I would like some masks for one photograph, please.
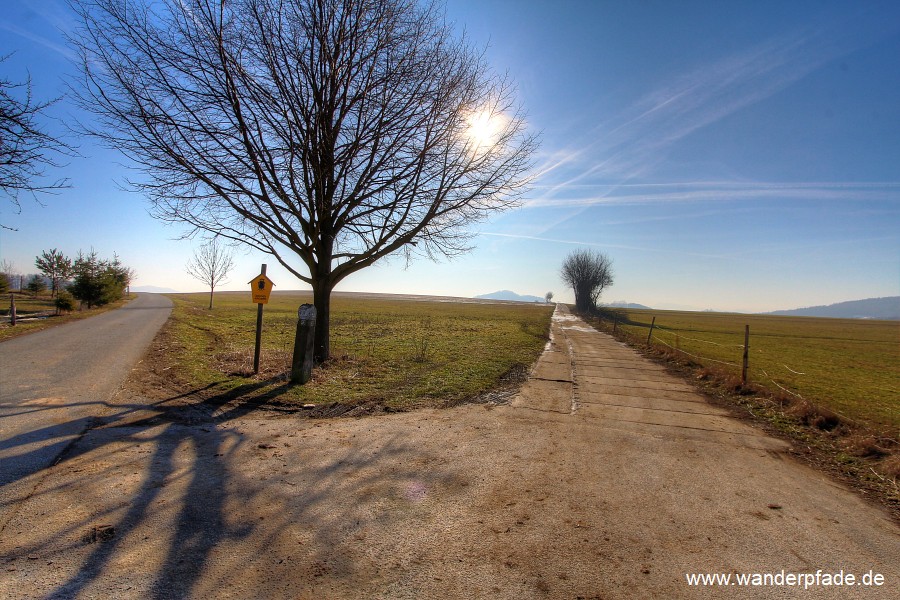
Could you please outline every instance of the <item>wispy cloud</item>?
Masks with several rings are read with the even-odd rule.
[[[23,7],[25,14],[13,15],[9,12],[4,15],[0,15],[0,29],[35,43],[69,60],[75,59],[76,55],[62,40],[64,35],[70,32],[74,26],[74,16],[69,8],[65,3],[58,0],[41,0],[37,2],[30,2]]]
[[[627,183],[648,174],[665,159],[672,147],[691,134],[778,93],[828,63],[896,31],[898,26],[867,18],[797,31],[772,38],[734,54],[713,60],[674,77],[636,100],[628,109],[600,124],[587,135],[588,143],[556,152],[545,165],[544,175],[557,175],[543,178],[549,183],[548,196],[570,190],[573,185],[599,178],[609,182]]]
[[[0,22],[0,30],[4,30],[42,46],[60,55],[68,60],[75,60],[76,54],[67,46],[30,31],[9,23]]]
[[[659,203],[684,203],[717,200],[737,201],[741,200],[784,199],[816,201],[835,200],[854,202],[893,201],[900,199],[900,182],[688,182],[682,183],[628,184],[606,185],[599,184],[574,186],[573,190],[579,194],[562,198],[548,194],[525,199],[524,206],[530,208],[557,207],[587,207],[601,205],[629,205]]]
[[[544,242],[579,246],[596,247],[600,247],[606,249],[621,249],[670,254],[674,253],[697,257],[710,258],[727,258],[723,255],[698,253],[685,251],[675,251],[667,249],[645,246],[624,245],[618,244],[570,240],[529,235],[494,232],[483,232],[478,232],[478,235],[492,237]]]

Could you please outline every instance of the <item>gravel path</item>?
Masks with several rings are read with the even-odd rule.
[[[60,463],[47,469],[0,539],[0,598],[569,598],[723,597],[895,598],[900,584],[900,530],[885,514],[823,476],[795,462],[785,453],[786,445],[734,419],[631,350],[558,309],[551,343],[520,393],[508,406],[476,405],[382,416],[315,421],[232,406],[212,420],[162,404],[135,411],[142,399],[132,398],[73,444]],[[687,573],[816,573],[881,574],[882,586],[740,587],[694,588],[685,583]]]
[[[160,295],[139,294],[137,298],[120,309],[12,339],[0,343],[0,536],[20,499],[28,495],[33,487],[34,475],[41,477],[75,439],[84,433],[94,420],[110,410],[113,395],[129,374],[171,312],[172,301]]]

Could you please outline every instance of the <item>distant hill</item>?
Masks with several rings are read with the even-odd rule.
[[[154,286],[134,286],[130,288],[132,292],[155,293],[178,293],[176,290],[169,288]]]
[[[900,320],[900,296],[875,298],[852,301],[842,302],[825,306],[816,306],[791,310],[774,311],[766,314],[790,316],[802,316],[836,318],[870,319],[889,320]]]
[[[487,299],[508,301],[531,302],[545,302],[545,299],[540,297],[528,295],[521,295],[509,290],[502,290],[493,293],[475,296],[478,299]]]
[[[607,304],[601,303],[601,306],[615,308],[640,309],[653,310],[649,307],[641,304],[624,302],[625,301],[617,301]]]

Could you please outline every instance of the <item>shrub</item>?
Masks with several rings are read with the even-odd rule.
[[[61,290],[58,293],[55,303],[57,310],[57,314],[74,311],[76,307],[76,301],[72,294],[67,291]]]
[[[117,256],[111,261],[100,259],[95,251],[85,255],[80,252],[74,264],[74,282],[69,286],[69,290],[75,298],[87,304],[88,308],[95,306],[101,306],[120,299],[124,296],[124,292],[130,283],[133,274],[132,270],[122,265]]]

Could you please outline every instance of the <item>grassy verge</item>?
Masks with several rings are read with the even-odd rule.
[[[307,293],[275,293],[265,309],[259,374],[252,373],[256,310],[246,293],[218,293],[213,311],[206,309],[207,296],[201,294],[171,295],[176,308],[163,332],[153,360],[182,391],[199,390],[220,395],[243,394],[281,405],[312,405],[332,407],[331,414],[367,406],[383,410],[402,410],[425,406],[445,406],[475,398],[510,380],[521,380],[544,346],[549,334],[550,306],[435,302],[336,295],[332,301],[331,342],[332,360],[315,369],[312,381],[302,387],[287,385],[299,304],[312,301]]]
[[[86,318],[121,307],[135,298],[136,294],[129,294],[123,299],[105,306],[79,310],[59,315],[53,314],[45,318],[27,319],[31,315],[37,313],[48,313],[56,310],[54,303],[48,296],[39,296],[35,298],[17,294],[16,302],[17,312],[19,320],[15,326],[10,326],[9,321],[5,320],[0,324],[0,341],[46,329],[69,322]],[[9,306],[7,303],[0,313],[5,316],[9,314]]]
[[[624,310],[587,318],[596,328],[614,335],[648,356],[666,363],[670,368],[698,385],[708,396],[793,441],[797,454],[866,494],[877,498],[900,519],[900,389],[900,344],[896,322],[650,311]],[[749,378],[745,385],[740,378],[745,325],[750,325]],[[656,320],[649,345],[647,339],[654,315]]]

